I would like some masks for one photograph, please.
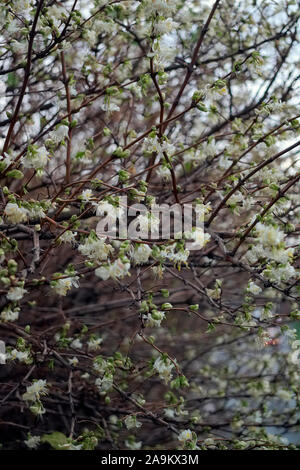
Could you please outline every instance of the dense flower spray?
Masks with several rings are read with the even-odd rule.
[[[299,56],[299,12],[296,0],[186,0],[67,0],[62,2],[9,0],[0,5],[0,340],[1,379],[0,398],[0,444],[3,449],[162,449],[290,449],[299,444],[299,292],[300,175]],[[4,421],[10,432],[1,428]]]

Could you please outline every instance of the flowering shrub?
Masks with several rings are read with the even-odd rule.
[[[1,154],[0,225],[0,340],[5,343],[5,364],[0,364],[0,441],[4,449],[248,449],[283,449],[299,444],[299,310],[299,179],[299,10],[296,0],[186,0],[63,0],[10,0],[1,3],[0,105]],[[123,219],[134,203],[144,208],[134,221],[143,233],[153,226],[158,230],[160,219],[150,212],[152,204],[182,205],[197,205],[197,216],[203,225],[192,233],[194,242],[202,242],[200,249],[189,248],[187,235],[162,238],[122,236],[121,229],[114,238],[98,234],[97,225],[103,217]],[[127,207],[121,205],[122,195],[127,197]]]

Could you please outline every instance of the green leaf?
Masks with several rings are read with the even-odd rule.
[[[9,87],[13,88],[18,86],[19,82],[19,78],[17,74],[13,72],[10,72],[7,77],[6,83],[7,85],[7,87]]]
[[[23,173],[19,170],[15,170],[17,169],[13,170],[12,170],[7,173],[7,176],[13,178],[18,179],[22,179],[24,177]]]
[[[54,432],[50,434],[44,434],[42,437],[42,442],[46,442],[46,443],[50,444],[51,447],[56,450],[64,450],[63,445],[68,444],[68,442],[67,438],[63,433],[59,432]]]

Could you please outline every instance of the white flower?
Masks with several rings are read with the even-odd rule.
[[[41,440],[40,436],[33,436],[29,435],[27,440],[25,441],[24,442],[26,446],[30,449],[36,449],[39,445],[41,441]]]
[[[23,166],[26,168],[32,168],[37,169],[44,168],[46,165],[48,161],[48,153],[45,147],[46,146],[41,146],[41,147],[37,149],[33,148],[30,149],[22,160]]]
[[[165,19],[167,20],[161,20],[156,22],[154,26],[154,32],[157,34],[164,34],[169,33],[176,29],[176,27],[179,25],[170,18]]]
[[[268,257],[278,262],[278,263],[285,264],[292,260],[293,258],[294,252],[294,248],[288,247],[290,248],[284,249],[285,248],[281,249],[274,248],[273,247],[271,251],[268,251]]]
[[[250,249],[246,254],[247,260],[251,263],[255,263],[258,259],[263,258],[268,258],[266,259],[277,261],[275,262],[289,266],[289,262],[293,259],[294,252],[294,248],[290,247],[286,248],[279,245],[280,246],[257,244]],[[275,274],[275,278],[280,279],[279,273]]]
[[[11,17],[10,20],[9,24],[7,26],[7,32],[12,35],[16,34],[19,30],[19,21],[15,20]]]
[[[120,109],[120,107],[110,99],[105,101],[104,102],[104,103],[100,105],[100,108],[104,111],[109,113],[117,111],[121,110]]]
[[[38,204],[33,204],[28,210],[30,220],[31,219],[43,218],[46,216],[45,212],[42,207]]]
[[[81,375],[81,378],[84,380],[88,380],[90,378],[90,374],[89,373],[85,373]]]
[[[46,383],[48,382],[45,380],[39,379],[41,380],[34,381],[32,385],[28,386],[26,389],[26,393],[24,393],[22,397],[26,401],[35,401],[40,399],[40,397],[46,395],[48,392]]]
[[[81,199],[85,202],[89,202],[92,197],[93,197],[93,193],[92,190],[88,189],[87,189],[83,191],[81,195]]]
[[[216,300],[220,298],[221,294],[221,289],[220,285],[216,282],[214,288],[212,289],[207,288],[205,289],[208,296],[209,297]]]
[[[28,361],[29,357],[29,352],[27,351],[18,351],[17,349],[13,349],[6,357],[12,360],[18,360],[21,362],[25,363]]]
[[[95,275],[97,276],[104,281],[108,280],[110,277],[110,267],[108,266],[101,266],[95,270]]]
[[[13,322],[19,319],[19,313],[20,309],[18,308],[17,308],[13,310],[9,308],[2,310],[0,317],[2,321],[7,322]]]
[[[28,210],[22,207],[20,207],[15,203],[8,203],[5,208],[4,213],[8,223],[17,224],[22,222],[26,222],[28,219]]]
[[[260,287],[253,282],[251,281],[248,286],[247,291],[248,292],[252,293],[253,294],[258,294],[263,290]]]
[[[143,318],[147,327],[159,327],[164,319],[165,318],[165,314],[163,311],[153,310],[152,312],[147,315],[144,315]]]
[[[212,157],[217,154],[218,151],[215,139],[210,140],[212,141],[206,142],[202,145],[202,151],[206,156],[207,157]]]
[[[293,392],[286,390],[282,389],[278,391],[277,390],[276,395],[283,400],[287,401],[291,400],[293,396]]]
[[[265,225],[259,222],[256,226],[256,232],[259,239],[263,246],[276,246],[281,243],[284,239],[285,234],[277,227],[269,226]]]
[[[142,99],[143,95],[142,94],[141,89],[137,84],[133,84],[128,87],[128,88],[138,99]]]
[[[145,4],[145,13],[150,16],[157,13],[161,16],[166,16],[170,15],[176,11],[176,1],[174,0],[148,0]]]
[[[71,343],[70,346],[75,349],[81,349],[83,346],[82,341],[81,343],[80,339],[76,338],[78,339],[74,339]]]
[[[103,339],[101,338],[91,338],[88,342],[88,350],[91,351],[97,351],[100,347],[100,346],[103,341]]]
[[[3,155],[5,156],[1,155],[0,158],[0,164],[4,164],[4,167],[7,168],[12,162],[12,156],[6,153]],[[2,138],[0,141],[0,150],[2,150],[4,142],[4,141]]]
[[[73,358],[69,358],[68,361],[71,366],[77,366],[79,361],[78,362],[78,358],[74,356]]]
[[[137,442],[133,440],[128,440],[130,439],[126,440],[125,439],[125,443],[126,447],[130,449],[131,450],[140,450],[142,446],[142,441]]]
[[[69,230],[67,230],[59,237],[60,241],[64,242],[65,243],[70,243],[72,244],[76,242],[76,241],[75,237],[77,236],[77,232],[73,232]]]
[[[131,416],[127,416],[125,420],[125,424],[127,428],[127,429],[140,428],[142,425],[142,423],[138,421],[135,415],[129,415]]]
[[[156,171],[158,175],[162,180],[166,181],[171,180],[171,174],[170,170],[167,166],[161,165],[162,166],[158,167]]]
[[[218,162],[219,168],[225,170],[226,170],[231,166],[232,162],[229,158],[223,155],[222,155]]]
[[[237,204],[244,201],[244,195],[239,191],[238,191],[230,197],[226,203],[228,206]]]
[[[193,440],[193,435],[191,430],[189,429],[181,431],[179,435],[178,436],[178,440],[181,442],[185,442],[191,440]]]
[[[299,350],[300,348],[300,340],[296,340],[292,342],[292,346],[291,344],[293,350]]]
[[[145,232],[147,233],[150,226],[150,220],[148,216],[149,215],[139,215],[136,219],[140,226],[140,231],[144,233]]]
[[[174,40],[172,44],[170,42],[170,37],[169,35],[165,41],[163,37],[163,39],[159,41],[158,46],[159,44],[159,48],[155,56],[156,62],[159,68],[164,69],[166,63],[173,61],[178,52],[177,48],[178,46],[176,42]]]
[[[297,272],[293,266],[288,263],[286,265],[282,266],[273,266],[264,270],[262,274],[263,274],[264,277],[268,279],[272,282],[280,283],[282,281],[288,281],[292,278],[296,276]]]
[[[161,256],[174,262],[174,264],[180,266],[182,262],[183,263],[187,264],[187,260],[189,256],[189,250],[185,249],[184,251],[183,249],[177,252],[175,252],[175,245],[173,244],[173,245],[168,247],[160,252],[160,256]]]
[[[5,94],[6,90],[6,86],[4,82],[1,79],[0,81],[0,96],[6,95]]]
[[[95,384],[99,390],[101,392],[105,392],[109,391],[112,387],[113,383],[113,375],[111,374],[106,373],[103,378],[98,378],[95,380]]]
[[[59,143],[65,139],[68,135],[69,129],[69,127],[65,125],[60,125],[60,126],[49,134],[49,138],[55,142],[55,143]]]
[[[168,383],[171,378],[172,370],[174,366],[174,364],[167,358],[158,357],[155,361],[153,367],[159,374],[160,378],[161,378],[166,382],[164,383]]]
[[[0,350],[0,365],[3,364],[5,364],[6,363],[7,355],[5,351],[5,346],[4,349],[4,353],[3,350]]]
[[[27,43],[22,41],[17,41],[16,39],[12,39],[10,42],[10,46],[14,53],[19,54],[24,54],[27,52],[28,48]]]
[[[291,343],[292,351],[288,356],[288,361],[292,363],[293,364],[299,364],[300,356],[300,340],[296,340]]]
[[[153,137],[149,137],[144,139],[143,147],[143,151],[147,153],[155,153],[159,156],[157,157],[163,158],[165,152],[167,155],[171,155],[175,153],[176,149],[176,147],[172,144],[166,141],[161,142],[157,136]]]
[[[138,264],[144,263],[148,262],[150,256],[152,252],[152,249],[146,244],[139,244],[138,247],[135,248],[132,256],[135,263]]]
[[[96,216],[102,217],[100,216],[106,215],[114,219],[120,217],[124,213],[124,209],[120,207],[117,207],[111,204],[107,201],[102,201],[99,203],[92,204],[96,206]]]
[[[137,217],[136,217],[135,221],[139,224],[140,228],[140,232],[135,233],[133,234],[147,239],[148,231],[151,231],[151,233],[156,233],[158,230],[160,223],[159,217],[152,213],[150,214],[142,214]],[[129,231],[129,235],[131,235],[130,232],[130,228]]]
[[[89,44],[90,46],[94,46],[95,42],[96,43],[98,36],[98,34],[93,30],[85,30],[84,37]]]
[[[94,360],[93,365],[93,369],[94,367],[95,371],[102,375],[105,373],[107,367],[107,363],[105,359],[104,359],[100,356],[99,356]]]
[[[200,249],[204,247],[210,240],[211,238],[210,234],[204,232],[203,228],[199,227],[195,227],[192,232],[191,235],[191,239],[192,237],[195,241],[189,244],[189,249]]]
[[[112,246],[110,244],[106,243],[104,238],[95,238],[90,236],[85,240],[84,244],[79,245],[78,250],[84,255],[91,259],[96,261],[100,261],[107,260],[108,256],[113,250]]]
[[[247,251],[246,256],[247,259],[250,264],[252,264],[256,262],[259,258],[264,257],[265,253],[265,252],[262,246],[260,245],[256,245],[258,246],[253,246],[252,249]]]
[[[59,6],[55,4],[53,4],[48,8],[48,12],[49,18],[50,16],[54,23],[54,25],[58,28],[61,24],[61,20],[62,22],[63,18],[66,18],[67,13],[66,9],[62,6]]]
[[[175,410],[172,408],[168,408],[164,409],[165,416],[170,419],[174,419],[176,417]]]
[[[205,218],[205,215],[209,213],[212,209],[211,207],[211,203],[210,202],[206,204],[200,203],[196,204],[195,208],[196,216],[199,221],[200,222],[204,222]]]
[[[114,31],[115,26],[114,22],[110,20],[106,21],[104,21],[99,19],[94,22],[93,28],[98,34],[108,33],[110,33]],[[103,2],[102,2],[103,4],[105,3]]]
[[[25,16],[27,16],[29,12],[30,8],[30,1],[28,0],[18,0],[16,3],[15,1],[14,10],[17,12]]]
[[[27,294],[27,290],[21,287],[11,287],[8,292],[6,296],[8,300],[15,301],[21,300],[23,297],[26,292]]]
[[[284,331],[284,335],[290,340],[294,340],[297,336],[297,330],[295,328],[291,329],[293,328],[289,328]]]
[[[122,278],[128,275],[129,273],[130,267],[130,263],[128,262],[124,262],[120,259],[118,257],[118,259],[114,261],[114,262],[110,267],[110,276],[115,279],[116,278]]]
[[[59,279],[52,285],[52,287],[58,295],[65,296],[69,290],[73,287],[78,288],[79,286],[78,279],[80,278],[77,276],[73,276],[75,277],[70,277]]]

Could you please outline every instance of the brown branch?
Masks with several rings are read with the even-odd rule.
[[[29,41],[27,57],[27,62],[25,68],[25,72],[22,86],[15,110],[12,118],[10,124],[4,144],[2,153],[5,154],[8,150],[14,127],[18,119],[19,112],[23,101],[28,82],[30,74],[34,37],[39,15],[41,11],[42,6],[45,0],[40,0],[36,11],[31,30],[29,34]]]
[[[182,95],[189,81],[194,70],[194,67],[196,63],[199,51],[203,41],[216,10],[221,0],[216,0],[209,15],[207,20],[202,29],[198,40],[193,53],[191,61],[188,65],[188,67],[185,78],[172,105],[167,117],[167,121],[172,116],[175,110],[178,105]],[[162,129],[165,130],[166,126]]]
[[[274,199],[270,201],[270,202],[264,210],[257,216],[255,220],[248,228],[240,239],[238,243],[231,253],[233,257],[246,238],[256,225],[259,221],[270,209],[290,188],[300,180],[300,174],[299,174],[288,183],[286,185],[283,189],[278,191],[278,193]]]
[[[63,81],[65,88],[66,96],[69,127],[67,145],[66,168],[66,184],[70,184],[70,175],[71,157],[72,135],[72,129],[71,127],[72,119],[71,100],[69,86],[69,80],[67,76],[65,58],[64,51],[62,51],[60,55],[61,59],[63,79]]]
[[[263,168],[277,159],[300,145],[300,140],[294,144],[283,150],[272,157],[263,162],[239,181],[239,182],[222,200],[215,210],[214,210],[207,223],[207,227],[210,225],[219,212],[230,198],[239,188],[243,186],[243,184],[255,174]]]

